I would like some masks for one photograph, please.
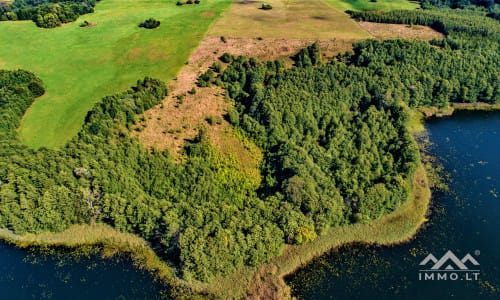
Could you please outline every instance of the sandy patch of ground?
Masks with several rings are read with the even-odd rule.
[[[367,31],[373,36],[380,39],[400,38],[411,39],[419,39],[424,40],[441,39],[445,37],[440,33],[427,26],[398,24],[390,24],[367,22],[358,22],[359,25]]]

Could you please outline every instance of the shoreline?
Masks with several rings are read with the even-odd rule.
[[[94,254],[99,256],[99,259],[108,259],[115,256],[124,254],[129,255],[135,267],[148,272],[168,289],[173,289],[182,285],[181,280],[175,277],[175,270],[159,258],[145,240],[133,234],[120,232],[108,225],[104,224],[74,224],[63,231],[54,233],[50,232],[45,232],[37,234],[28,233],[21,235],[17,235],[6,229],[0,229],[0,240],[12,246],[25,250],[30,248],[34,248],[38,251],[42,250],[57,251],[58,248],[67,249],[70,256],[78,257],[83,255]]]
[[[428,119],[429,118],[439,118],[443,117],[452,116],[455,112],[460,111],[500,111],[500,103],[495,104],[491,104],[482,102],[466,103],[460,103],[452,102],[449,107],[443,108],[435,107],[435,106],[416,109],[421,113],[422,113],[424,118]]]
[[[198,290],[198,292],[207,292],[219,298],[235,297],[249,299],[261,299],[265,298],[280,299],[291,299],[290,287],[286,284],[285,277],[315,259],[339,247],[355,243],[360,243],[372,245],[389,246],[411,241],[419,231],[423,224],[427,222],[427,214],[431,197],[431,193],[426,172],[423,165],[420,165],[414,175],[412,182],[412,191],[408,200],[403,203],[399,208],[381,218],[365,224],[356,224],[331,228],[328,233],[320,236],[315,240],[307,244],[299,246],[286,246],[281,256],[276,257],[269,262],[257,268],[246,270],[252,272],[251,276],[245,275],[238,271],[213,283],[212,287],[205,285],[206,289]]]
[[[420,165],[413,176],[410,198],[397,209],[381,218],[365,224],[355,224],[332,228],[312,242],[298,246],[289,245],[285,247],[283,254],[258,267],[243,267],[226,276],[209,283],[183,281],[175,276],[175,270],[162,261],[143,239],[130,233],[122,233],[105,224],[85,225],[72,225],[63,232],[17,235],[5,229],[0,229],[0,239],[16,247],[23,249],[34,247],[39,249],[60,247],[69,249],[71,253],[76,255],[89,253],[99,255],[103,260],[120,254],[130,255],[135,267],[147,271],[174,293],[180,296],[191,292],[193,297],[207,295],[225,299],[234,298],[257,299],[262,298],[291,299],[290,287],[286,284],[285,277],[320,256],[336,248],[354,243],[388,246],[411,241],[425,222],[431,196],[427,175],[423,165]]]
[[[265,298],[280,299],[291,299],[291,288],[286,284],[285,277],[316,258],[336,248],[354,243],[388,246],[411,241],[425,222],[431,197],[428,175],[422,162],[412,176],[410,197],[393,211],[379,219],[364,224],[360,223],[330,228],[327,233],[319,236],[313,241],[301,246],[286,245],[281,255],[257,267],[244,266],[223,277],[219,277],[209,283],[194,281],[185,281],[175,276],[175,269],[159,258],[145,240],[131,233],[122,233],[105,224],[83,225],[73,225],[61,232],[17,235],[5,229],[0,229],[0,239],[22,249],[33,247],[38,248],[54,248],[61,247],[69,249],[73,254],[89,253],[98,254],[104,259],[121,254],[130,255],[135,266],[150,273],[171,291],[173,297],[201,297],[205,296],[226,299],[232,298],[257,299]],[[409,110],[416,119],[407,125],[411,133],[419,132],[423,126],[413,126],[423,121],[422,115]]]
[[[281,256],[274,258],[269,262],[257,267],[244,267],[222,278],[218,278],[211,283],[200,283],[192,285],[193,291],[200,294],[209,294],[222,299],[234,298],[241,299],[292,299],[290,287],[286,284],[285,277],[317,258],[339,247],[355,243],[359,243],[371,245],[388,246],[400,244],[411,241],[427,221],[428,212],[431,201],[431,185],[428,172],[422,159],[422,153],[420,153],[420,163],[411,180],[411,191],[408,199],[392,212],[376,220],[363,224],[353,224],[345,226],[330,228],[327,233],[319,236],[313,241],[300,246],[286,245]],[[417,110],[410,109],[403,104],[404,109],[409,113],[410,118],[407,124],[408,131],[415,136],[425,132],[424,123],[425,119],[423,113]]]

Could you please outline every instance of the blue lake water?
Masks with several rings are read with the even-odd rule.
[[[88,299],[161,299],[162,288],[148,273],[135,269],[128,258],[102,260],[96,257],[90,258],[68,259],[67,255],[43,255],[39,252],[32,252],[18,249],[0,241],[0,299],[4,300],[11,299],[15,300],[28,299],[67,299],[71,300]]]
[[[320,257],[287,278],[287,282],[291,285],[293,295],[301,299],[500,299],[500,112],[459,112],[451,117],[431,120],[426,125],[431,143],[431,153],[436,156],[450,177],[449,192],[435,192],[433,196],[430,221],[417,235],[414,241],[402,245],[387,247],[359,245],[346,246]],[[467,280],[476,277],[470,272],[455,272],[459,276],[454,280],[419,280],[419,270],[432,268],[433,262],[424,267],[418,265],[428,254],[432,254],[439,260],[450,249],[461,260],[468,252],[481,265],[475,266],[469,262],[467,268],[480,270],[478,280]]]

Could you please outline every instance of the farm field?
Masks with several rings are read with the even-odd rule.
[[[171,80],[187,60],[191,52],[202,39],[208,27],[231,2],[230,0],[206,0],[197,5],[176,6],[174,1],[156,0],[106,0],[97,4],[95,13],[82,16],[75,22],[53,29],[40,29],[32,21],[0,22],[0,40],[5,41],[0,48],[0,69],[28,69],[39,75],[46,85],[47,93],[44,97],[36,101],[24,117],[19,132],[23,142],[33,148],[46,147],[60,147],[76,134],[83,122],[85,115],[92,105],[103,97],[131,86],[139,77],[150,76],[165,80]],[[151,17],[160,20],[162,24],[158,29],[146,30],[138,27],[139,22]],[[82,28],[78,27],[84,20],[95,22],[96,26]]]
[[[321,0],[271,0],[265,2],[273,6],[272,10],[264,10],[260,9],[262,2],[258,1],[237,0],[209,30],[208,35],[213,36],[225,36],[233,38],[276,38],[299,39],[346,39],[353,40],[370,38],[371,36],[346,14],[334,8]]]

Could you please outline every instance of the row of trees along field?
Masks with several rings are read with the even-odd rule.
[[[461,10],[439,9],[441,10],[377,12],[349,12],[356,19],[376,22],[429,25],[447,35],[444,40],[435,40],[430,42],[406,41],[368,42],[358,44],[354,49],[354,55],[348,55],[343,58],[355,65],[370,68],[385,76],[397,76],[396,81],[401,81],[405,87],[399,91],[406,91],[410,95],[404,95],[403,100],[414,106],[431,105],[446,106],[450,102],[469,102],[482,101],[488,103],[498,103],[500,99],[500,76],[498,71],[500,67],[500,23],[494,19],[486,17],[486,12],[482,10]]]
[[[314,239],[331,227],[375,219],[397,208],[408,196],[411,177],[420,159],[414,141],[406,129],[407,115],[400,105],[403,101],[413,107],[432,105],[445,106],[451,101],[499,101],[498,35],[488,33],[480,37],[470,31],[470,25],[478,16],[467,12],[461,17],[472,20],[449,32],[443,41],[367,41],[355,45],[353,52],[344,54],[329,62],[322,62],[318,45],[312,45],[295,56],[296,66],[286,70],[282,62],[260,62],[251,58],[224,56],[229,63],[225,71],[217,66],[199,78],[201,85],[218,84],[226,89],[227,96],[235,100],[235,107],[226,117],[241,134],[251,139],[263,150],[264,159],[261,165],[262,183],[258,186],[242,172],[235,161],[220,154],[211,145],[203,129],[195,140],[187,142],[182,163],[175,162],[166,151],[148,150],[128,134],[139,115],[162,101],[167,92],[164,83],[150,78],[142,79],[128,91],[106,97],[87,114],[81,131],[62,149],[29,149],[19,141],[16,131],[23,114],[35,98],[43,94],[43,83],[34,75],[25,71],[1,71],[0,79],[0,226],[19,234],[29,232],[60,231],[75,223],[105,222],[119,230],[138,234],[148,241],[160,256],[178,268],[181,278],[207,281],[244,265],[256,265],[280,254],[285,243],[300,244]],[[444,26],[452,26],[454,18],[442,19]],[[497,24],[488,29],[492,32],[499,29]]]
[[[479,6],[484,7],[489,9],[495,7],[495,4],[500,4],[500,0],[424,0],[420,2],[423,8],[441,7],[460,8],[462,9],[471,6]]]
[[[33,20],[38,27],[47,28],[52,28],[57,27],[64,23],[74,22],[80,15],[94,12],[95,3],[101,0],[14,0],[10,5],[0,6],[0,21]]]

